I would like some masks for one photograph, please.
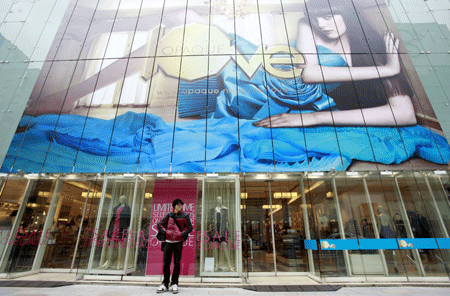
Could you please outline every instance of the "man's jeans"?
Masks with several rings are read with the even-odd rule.
[[[182,255],[183,242],[178,242],[176,243],[165,243],[163,250],[164,258],[164,262],[163,271],[164,277],[163,284],[167,287],[169,287],[170,277],[170,267],[173,254],[174,260],[174,266],[172,276],[171,284],[177,284],[178,286],[178,282],[180,271],[180,263]]]

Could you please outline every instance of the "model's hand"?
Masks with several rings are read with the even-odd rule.
[[[398,74],[399,74],[401,70],[400,59],[398,52],[399,40],[395,37],[393,33],[387,30],[384,34],[384,38],[386,49],[386,65],[385,65],[392,77]]]
[[[299,113],[281,113],[283,114],[278,114],[261,120],[253,123],[254,126],[261,127],[269,128],[270,127],[274,128],[287,127],[295,127],[310,126],[315,125],[313,113],[297,114]]]

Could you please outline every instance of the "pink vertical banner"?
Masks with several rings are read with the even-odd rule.
[[[197,180],[155,180],[155,184],[153,197],[151,223],[150,228],[148,247],[146,270],[146,275],[163,275],[163,253],[161,250],[161,243],[155,238],[158,231],[157,224],[166,214],[173,211],[172,203],[174,199],[179,198],[184,202],[183,211],[188,213],[194,230],[190,234],[188,239],[184,244],[181,263],[180,275],[195,275],[195,226],[196,210],[197,188]],[[173,260],[172,262],[171,271],[173,267]]]

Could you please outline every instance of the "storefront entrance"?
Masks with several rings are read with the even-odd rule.
[[[134,176],[95,176],[71,175],[52,178],[37,176],[3,179],[0,184],[1,254],[0,273],[6,278],[41,272],[68,272],[86,276],[100,276],[111,275],[137,277],[153,276],[148,271],[149,261],[148,245],[153,239],[151,230],[160,218],[152,219],[155,183],[167,182],[167,207],[161,206],[157,209],[164,214],[171,210],[173,184],[189,181],[193,197],[189,203],[194,229],[188,243],[193,249],[192,267],[189,276],[235,278],[261,276],[306,275],[317,279],[373,282],[378,281],[415,281],[425,278],[448,279],[450,270],[450,205],[447,191],[450,187],[448,175],[430,172],[348,173],[320,173],[304,174],[248,174],[228,176],[181,176],[177,178]],[[115,222],[119,224],[119,240],[123,239],[124,246],[114,241]],[[127,223],[121,226],[119,216],[127,216]]]

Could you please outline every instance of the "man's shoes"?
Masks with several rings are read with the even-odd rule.
[[[177,284],[174,284],[170,286],[169,289],[173,294],[177,294],[179,290],[178,291],[178,287]]]
[[[156,292],[159,293],[167,292],[168,290],[168,288],[163,284],[159,286]]]

